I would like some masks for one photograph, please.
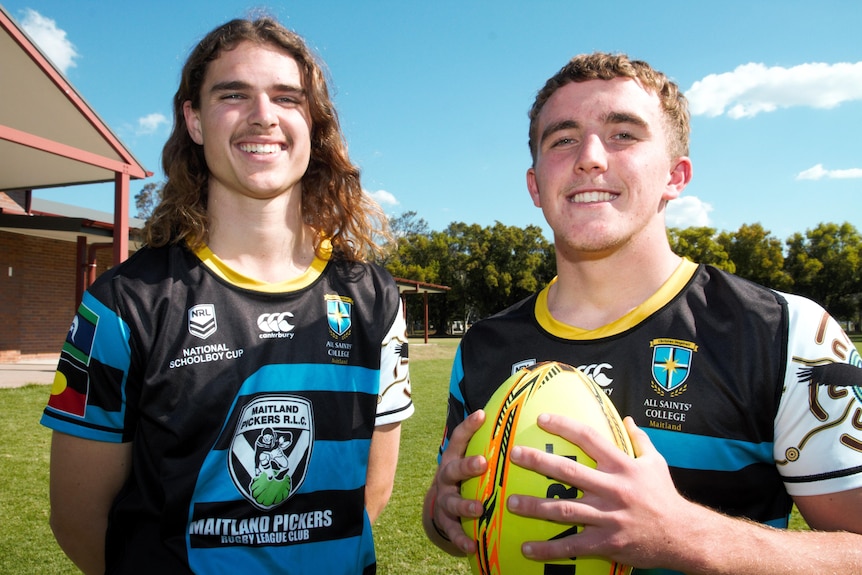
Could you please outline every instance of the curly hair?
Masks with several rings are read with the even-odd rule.
[[[302,74],[312,122],[310,163],[301,181],[303,221],[316,231],[316,251],[324,239],[331,241],[333,256],[353,261],[363,261],[381,251],[376,238],[387,238],[386,219],[380,207],[362,190],[359,169],[350,160],[335,108],[331,100],[323,67],[301,37],[267,16],[252,20],[234,19],[208,33],[192,51],[182,70],[180,85],[173,99],[173,130],[162,151],[162,167],[167,178],[162,193],[162,199],[145,226],[145,242],[156,248],[172,243],[185,242],[195,250],[206,243],[209,230],[207,208],[209,172],[202,147],[191,139],[184,120],[183,105],[188,100],[195,109],[200,108],[201,90],[209,65],[226,50],[231,50],[244,42],[273,46],[288,53],[296,62]]]
[[[575,56],[553,76],[549,79],[538,93],[529,113],[529,146],[533,163],[535,165],[538,149],[538,117],[549,98],[560,88],[571,82],[582,82],[592,80],[611,80],[615,78],[629,78],[638,82],[643,88],[656,94],[659,98],[669,132],[668,151],[672,157],[688,156],[689,150],[689,141],[690,129],[688,105],[687,100],[677,85],[664,74],[652,68],[647,62],[632,59],[623,54],[595,53]]]

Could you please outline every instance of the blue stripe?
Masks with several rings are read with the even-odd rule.
[[[312,450],[312,456],[305,480],[297,493],[310,493],[327,490],[351,490],[360,488],[366,484],[367,466],[367,457],[370,447],[370,440],[334,441],[315,441]]]
[[[738,471],[754,463],[773,463],[773,442],[756,443],[676,432],[651,428],[643,428],[656,448],[672,467],[697,470],[726,471]]]
[[[380,378],[379,371],[357,366],[310,364],[270,364],[264,366],[247,378],[237,396],[260,392],[278,393],[296,391],[319,391],[356,392],[377,395],[379,391]]]
[[[449,391],[451,395],[457,399],[460,403],[464,404],[464,399],[459,385],[464,376],[464,371],[461,356],[461,347],[458,345],[451,372],[450,378]],[[467,414],[465,413],[465,419]]]

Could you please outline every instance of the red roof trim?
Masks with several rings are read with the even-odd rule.
[[[120,170],[139,178],[148,177],[144,174],[152,175],[143,168],[138,162],[65,78],[43,54],[22,30],[17,25],[0,5],[0,28],[4,29],[10,36],[57,87],[114,150],[132,169]],[[101,163],[93,165],[104,167]],[[82,160],[86,163],[93,162]]]

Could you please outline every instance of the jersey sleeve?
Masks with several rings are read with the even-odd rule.
[[[451,370],[449,388],[448,404],[447,409],[446,422],[441,443],[438,451],[437,460],[439,465],[443,453],[448,446],[449,440],[452,432],[457,425],[464,421],[469,414],[467,413],[461,387],[464,376],[464,371],[462,361],[462,351],[463,339],[462,344],[458,346]]]
[[[414,411],[408,363],[408,340],[406,334],[406,324],[400,300],[394,322],[381,343],[380,388],[375,426],[379,426],[402,421],[408,418]]]
[[[117,313],[92,293],[87,290],[73,320],[62,349],[48,403],[41,418],[42,424],[56,431],[87,439],[108,442],[121,442],[131,440],[126,430],[126,414],[125,389],[130,363],[129,326]]]
[[[854,345],[835,320],[817,304],[799,296],[786,295],[789,313],[788,366],[775,423],[774,457],[789,494],[794,496],[819,495],[862,487],[862,360]]]

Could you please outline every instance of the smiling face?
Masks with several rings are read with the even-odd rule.
[[[224,193],[234,193],[253,198],[271,198],[297,188],[309,165],[311,121],[301,71],[292,56],[270,45],[243,42],[231,50],[225,50],[208,66],[200,94],[200,108],[194,109],[190,101],[184,103],[184,112],[187,128],[193,141],[202,146],[209,171],[209,194],[212,199]]]
[[[677,197],[691,178],[691,164],[687,157],[671,158],[668,149],[668,137],[657,95],[644,89],[635,81],[624,77],[611,80],[594,80],[568,83],[557,90],[546,102],[538,118],[537,133],[538,144],[535,164],[527,171],[527,185],[534,204],[540,208],[553,231],[558,251],[562,255],[579,253],[600,256],[629,245],[643,247],[644,243],[666,242],[663,209],[666,201]]]

